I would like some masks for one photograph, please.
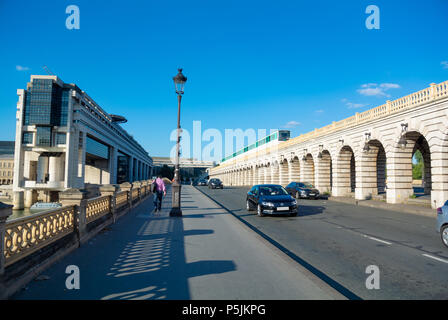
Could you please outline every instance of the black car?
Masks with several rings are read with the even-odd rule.
[[[216,189],[217,188],[223,189],[223,184],[221,180],[216,178],[213,178],[209,180],[208,187],[212,189]]]
[[[258,216],[262,216],[267,213],[272,214],[288,214],[295,217],[298,213],[298,207],[297,202],[281,185],[264,184],[262,185],[254,185],[247,194],[246,205],[248,211],[255,210],[256,208]]]
[[[290,184],[286,186],[286,189],[289,194],[294,197],[298,199],[301,198],[309,198],[318,199],[320,196],[319,190],[315,188],[312,184],[308,183],[296,182],[291,182]]]

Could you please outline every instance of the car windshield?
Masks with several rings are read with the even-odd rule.
[[[260,195],[263,196],[267,196],[284,195],[288,195],[287,191],[284,188],[280,186],[264,186],[260,187]]]

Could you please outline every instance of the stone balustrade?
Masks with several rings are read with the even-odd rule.
[[[120,217],[128,212],[148,197],[150,190],[151,181],[140,181],[142,182],[126,183],[117,186],[113,185],[100,186],[100,196],[86,200],[87,193],[76,189],[69,189],[60,193],[60,201],[64,207],[24,217],[6,221],[12,213],[12,207],[0,202],[0,299],[4,299],[11,295],[51,264],[78,247],[85,243],[108,225],[112,224]]]

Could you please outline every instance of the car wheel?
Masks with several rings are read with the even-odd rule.
[[[448,225],[444,225],[441,229],[441,236],[442,242],[447,248],[448,246]]]
[[[263,211],[260,204],[258,204],[257,209],[257,215],[260,217],[264,216]]]
[[[246,200],[246,205],[247,211],[252,211],[253,209],[251,205],[249,200]]]

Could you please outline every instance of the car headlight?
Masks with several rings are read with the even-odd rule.
[[[306,195],[307,193],[307,191],[303,190],[300,191],[302,195]]]
[[[274,207],[274,204],[271,202],[264,202],[263,200],[262,205],[265,206],[270,207]]]
[[[297,201],[295,200],[293,200],[291,204],[291,205],[295,206],[293,205],[297,205]]]

